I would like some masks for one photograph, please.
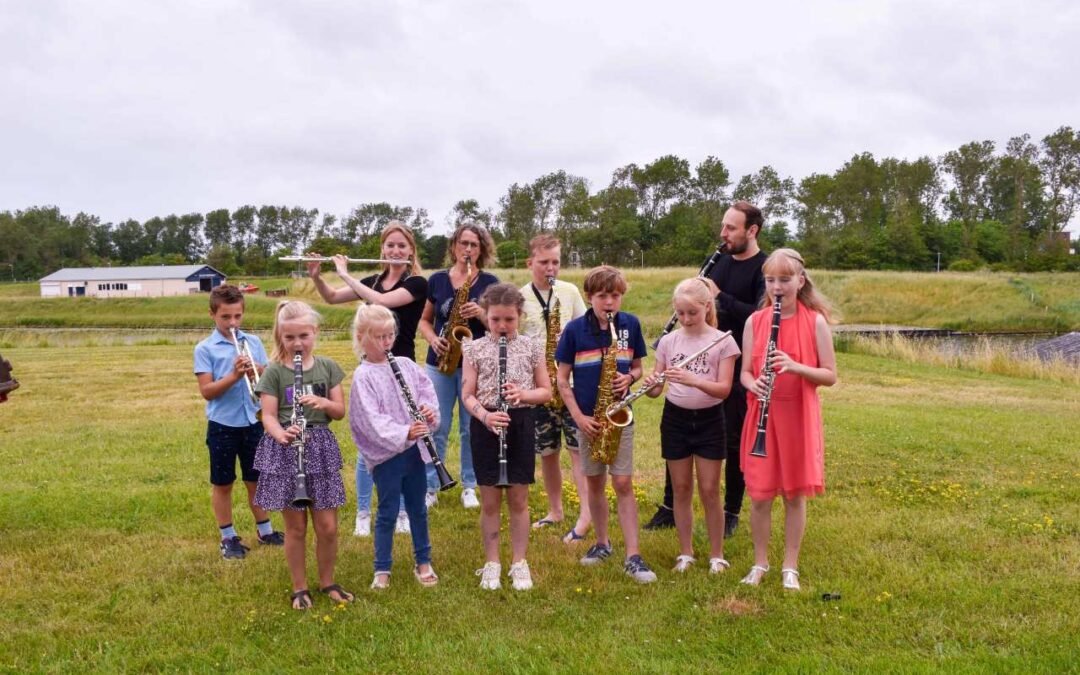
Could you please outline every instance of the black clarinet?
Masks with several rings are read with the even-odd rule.
[[[426,422],[417,405],[406,380],[395,357],[389,350],[385,353],[411,417],[415,421]],[[457,484],[446,469],[437,451],[434,440],[429,432],[423,435],[420,439],[427,449],[438,478],[440,491],[449,490]]]
[[[698,277],[707,277],[720,258],[726,251],[726,242],[721,242],[716,249],[699,270]],[[677,314],[673,313],[660,335],[652,344],[654,351],[662,338],[674,329],[677,323]]]
[[[781,317],[781,302],[778,297],[774,302],[771,328],[769,340],[766,346],[763,372],[766,378],[765,395],[760,401],[760,407],[755,444],[749,455],[757,457],[766,457],[766,427],[768,419],[771,396],[776,374],[772,366],[770,357],[777,347],[777,341]]]
[[[300,432],[292,442],[297,454],[297,472],[294,479],[294,497],[291,502],[291,506],[303,509],[313,506],[313,501],[308,494],[307,478],[305,470],[305,456],[306,428],[307,424],[302,405],[299,400],[304,391],[303,378],[303,359],[301,351],[296,351],[293,360],[294,369],[293,408],[290,426],[299,426]]]
[[[497,379],[498,395],[498,408],[500,412],[508,413],[509,407],[503,391],[506,382],[508,341],[505,335],[501,335],[498,341],[498,375]],[[508,479],[507,438],[507,427],[501,427],[498,432],[499,444],[499,473],[495,487],[511,487]]]

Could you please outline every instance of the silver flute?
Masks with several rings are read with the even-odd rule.
[[[633,418],[632,411],[627,407],[632,403],[645,394],[653,387],[666,381],[666,375],[662,373],[655,382],[644,384],[619,401],[611,405],[605,412],[609,420],[617,426],[628,426]],[[680,368],[708,351],[720,342],[731,335],[731,331],[725,331],[705,346],[669,367],[674,368]],[[626,411],[624,415],[617,414],[622,410]]]
[[[346,258],[347,263],[360,264],[380,264],[403,265],[412,265],[411,259],[376,259],[354,258]],[[279,257],[278,260],[284,262],[301,262],[305,263],[310,262],[333,262],[333,257],[317,256],[288,256],[284,257]]]

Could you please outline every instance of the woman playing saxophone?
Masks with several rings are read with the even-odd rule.
[[[451,268],[433,273],[428,280],[428,294],[418,329],[429,344],[426,362],[426,371],[434,385],[439,403],[440,423],[434,434],[438,453],[448,465],[447,444],[455,403],[458,403],[461,462],[460,481],[463,487],[461,499],[466,508],[476,508],[480,506],[476,494],[476,477],[472,466],[471,455],[469,413],[460,403],[461,383],[460,344],[453,348],[446,325],[453,324],[468,330],[474,340],[483,337],[487,331],[485,318],[477,300],[488,287],[498,282],[497,278],[484,270],[495,262],[494,243],[487,229],[476,223],[466,222],[457,227],[447,247]],[[434,468],[429,466],[427,500],[429,507],[437,502],[438,479]],[[455,351],[457,356],[443,358]]]

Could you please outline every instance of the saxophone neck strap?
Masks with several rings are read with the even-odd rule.
[[[550,288],[546,301],[543,297],[541,293],[534,283],[530,283],[530,287],[542,309],[543,316],[545,323],[549,320],[551,304],[554,296],[555,289],[554,284]]]

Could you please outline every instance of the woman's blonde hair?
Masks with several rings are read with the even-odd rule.
[[[409,274],[418,275],[422,273],[422,267],[419,256],[414,235],[411,229],[407,224],[400,220],[391,220],[381,229],[380,244],[383,244],[390,235],[396,232],[404,236],[412,250],[412,263]],[[390,265],[383,265],[384,271],[389,269]]]
[[[397,322],[394,313],[385,306],[364,303],[359,305],[354,316],[352,327],[352,342],[353,350],[358,358],[364,359],[364,351],[361,345],[362,336],[370,334],[374,329],[388,325],[393,325],[397,334]]]
[[[819,313],[831,324],[837,323],[839,319],[839,313],[833,306],[829,299],[816,290],[811,278],[805,269],[805,264],[802,257],[796,250],[789,248],[779,248],[767,257],[762,269],[764,274],[772,276],[788,275],[793,276],[802,276],[806,282],[798,292],[797,299],[810,309]],[[770,306],[775,301],[767,291],[761,302],[761,308]]]
[[[274,345],[270,359],[283,365],[291,365],[293,356],[288,351],[283,343],[281,335],[281,324],[290,321],[301,321],[318,329],[321,322],[321,315],[305,302],[296,300],[284,300],[279,302],[275,310],[273,329]]]
[[[458,226],[451,237],[447,250],[447,255],[451,266],[457,263],[456,255],[454,249],[462,233],[469,230],[479,238],[480,251],[477,257],[472,262],[473,266],[479,269],[489,268],[497,262],[494,241],[489,231],[484,226],[472,221],[467,221]]]
[[[683,280],[677,285],[673,293],[673,301],[680,296],[702,305],[705,307],[705,319],[707,324],[713,328],[717,328],[716,297],[718,291],[717,287],[713,281],[704,277],[696,277]]]

